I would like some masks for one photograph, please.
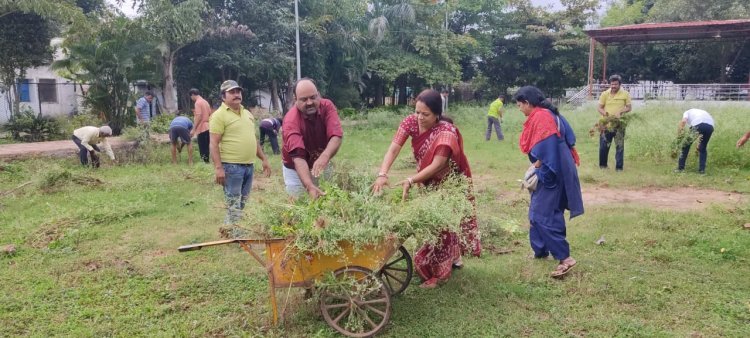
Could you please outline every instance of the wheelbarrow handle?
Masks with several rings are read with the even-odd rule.
[[[180,246],[178,249],[179,252],[184,252],[198,250],[202,249],[204,247],[234,243],[239,241],[243,241],[243,239],[227,239],[229,240],[224,240],[208,242],[193,244]]]
[[[184,252],[198,250],[202,249],[204,247],[237,243],[260,244],[264,244],[268,242],[282,241],[285,239],[258,239],[238,238],[234,238],[236,239],[231,239],[200,243],[180,246],[178,249],[179,252]]]

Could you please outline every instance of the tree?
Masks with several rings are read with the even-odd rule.
[[[140,20],[149,37],[157,42],[161,57],[162,80],[164,99],[164,108],[167,113],[175,113],[177,109],[177,94],[174,84],[174,66],[177,53],[184,47],[202,38],[206,32],[204,17],[207,7],[204,0],[187,0],[175,3],[169,0],[143,0],[144,15]]]
[[[66,42],[65,47],[67,58],[54,62],[53,66],[59,73],[76,82],[89,84],[89,88],[84,97],[86,106],[94,113],[104,116],[115,134],[119,134],[122,128],[135,122],[134,112],[128,105],[136,98],[131,95],[131,84],[137,79],[151,79],[158,69],[157,65],[149,60],[156,61],[156,55],[150,59],[143,51],[155,51],[154,46],[141,38],[145,33],[139,24],[124,17],[109,17],[94,21],[98,28],[94,34],[76,38]]]
[[[564,1],[565,10],[553,13],[549,13],[539,8],[532,6],[530,2],[525,0],[512,1],[510,8],[493,19],[489,51],[481,57],[479,68],[487,79],[493,94],[504,92],[510,87],[524,85],[535,85],[550,95],[561,95],[566,87],[581,85],[586,79],[586,64],[580,61],[587,58],[588,40],[582,31],[583,27],[591,22],[595,16],[596,1]]]
[[[0,16],[0,36],[0,80],[5,90],[13,91],[15,98],[19,97],[16,83],[17,79],[24,78],[27,69],[51,63],[53,50],[50,46],[51,30],[49,23],[37,14],[29,14],[18,11]],[[13,105],[13,114],[17,114],[19,110],[19,100],[16,99]]]
[[[59,22],[60,24],[69,25],[84,24],[85,18],[79,8],[76,7],[74,2],[70,0],[35,0],[31,1],[5,0],[0,0],[0,17],[16,13],[35,14],[47,20]]]
[[[461,66],[459,62],[469,53],[476,44],[476,40],[469,34],[462,32],[458,34],[445,28],[445,18],[457,5],[458,1],[446,1],[439,4],[426,3],[422,1],[399,0],[373,1],[368,12],[369,22],[369,30],[375,43],[370,49],[368,57],[368,75],[366,84],[381,87],[391,85],[398,92],[397,103],[405,105],[409,88],[416,90],[426,87],[436,88],[457,83],[461,77]],[[381,89],[376,89],[375,100],[379,104]]]

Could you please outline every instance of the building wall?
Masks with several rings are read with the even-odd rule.
[[[28,102],[20,102],[21,110],[25,107],[30,108],[37,114],[41,113],[45,116],[68,116],[76,113],[82,105],[80,87],[76,84],[59,76],[48,66],[44,66],[36,68],[28,69],[24,77],[28,82]],[[13,97],[13,91],[2,91],[0,94],[0,123],[6,123],[11,116],[12,108],[12,102],[20,98]],[[54,80],[54,92],[56,97],[54,102],[40,102],[39,84],[40,80]],[[64,56],[58,47],[54,56],[55,61],[64,58]],[[52,45],[56,47],[61,43],[62,39],[56,38],[51,41]]]

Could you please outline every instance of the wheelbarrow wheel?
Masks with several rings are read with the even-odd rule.
[[[413,276],[413,265],[411,256],[405,247],[400,246],[396,254],[392,257],[390,261],[379,270],[378,275],[382,280],[384,285],[387,287],[392,296],[402,293],[408,286]]]
[[[334,274],[336,281],[324,286],[320,294],[320,308],[325,320],[332,328],[349,337],[370,337],[381,331],[389,321],[391,313],[391,307],[390,294],[379,278],[366,268],[357,266],[352,266],[337,270]]]

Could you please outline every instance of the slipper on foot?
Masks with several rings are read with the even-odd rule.
[[[561,278],[567,274],[577,263],[578,262],[574,260],[574,261],[566,263],[565,262],[561,262],[553,272],[551,273],[551,277],[556,278]]]

